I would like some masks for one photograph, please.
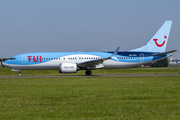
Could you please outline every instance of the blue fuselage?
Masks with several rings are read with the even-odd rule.
[[[113,54],[113,52],[41,52],[39,53],[30,53],[20,54],[12,57],[8,60],[3,63],[4,66],[14,69],[20,69],[18,70],[27,69],[59,69],[59,65],[62,63],[70,63],[77,64],[80,70],[81,69],[85,69],[86,66],[79,65],[80,64],[86,62],[100,59],[107,58]],[[104,66],[99,68],[102,69],[107,69],[112,68],[116,69],[121,68],[126,68],[133,67],[154,62],[158,60],[163,59],[170,56],[170,54],[168,54],[161,56],[155,56],[153,55],[158,53],[150,52],[126,52],[122,51],[124,52],[118,52],[116,56],[116,58],[111,57],[113,58],[107,60],[102,63],[100,63]],[[95,69],[99,67],[91,67],[91,69]]]

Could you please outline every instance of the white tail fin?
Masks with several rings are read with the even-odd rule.
[[[156,33],[144,47],[143,45],[143,47],[132,50],[130,51],[135,51],[139,52],[137,51],[150,52],[165,52],[165,51],[167,44],[168,40],[171,27],[172,23],[172,21],[165,21],[165,22],[161,27]]]

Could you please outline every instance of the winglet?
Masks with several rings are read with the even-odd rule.
[[[116,56],[120,47],[118,47],[111,56],[112,57]]]

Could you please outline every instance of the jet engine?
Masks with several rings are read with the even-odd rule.
[[[77,64],[69,63],[62,63],[60,64],[59,73],[76,73],[77,71]]]

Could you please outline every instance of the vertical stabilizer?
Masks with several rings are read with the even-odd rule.
[[[139,51],[148,52],[165,52],[165,51],[167,44],[168,40],[171,27],[172,23],[172,21],[165,21],[165,22],[161,27],[150,40],[146,45],[140,48],[138,48],[130,51],[135,51],[139,52],[137,51],[141,52]]]

